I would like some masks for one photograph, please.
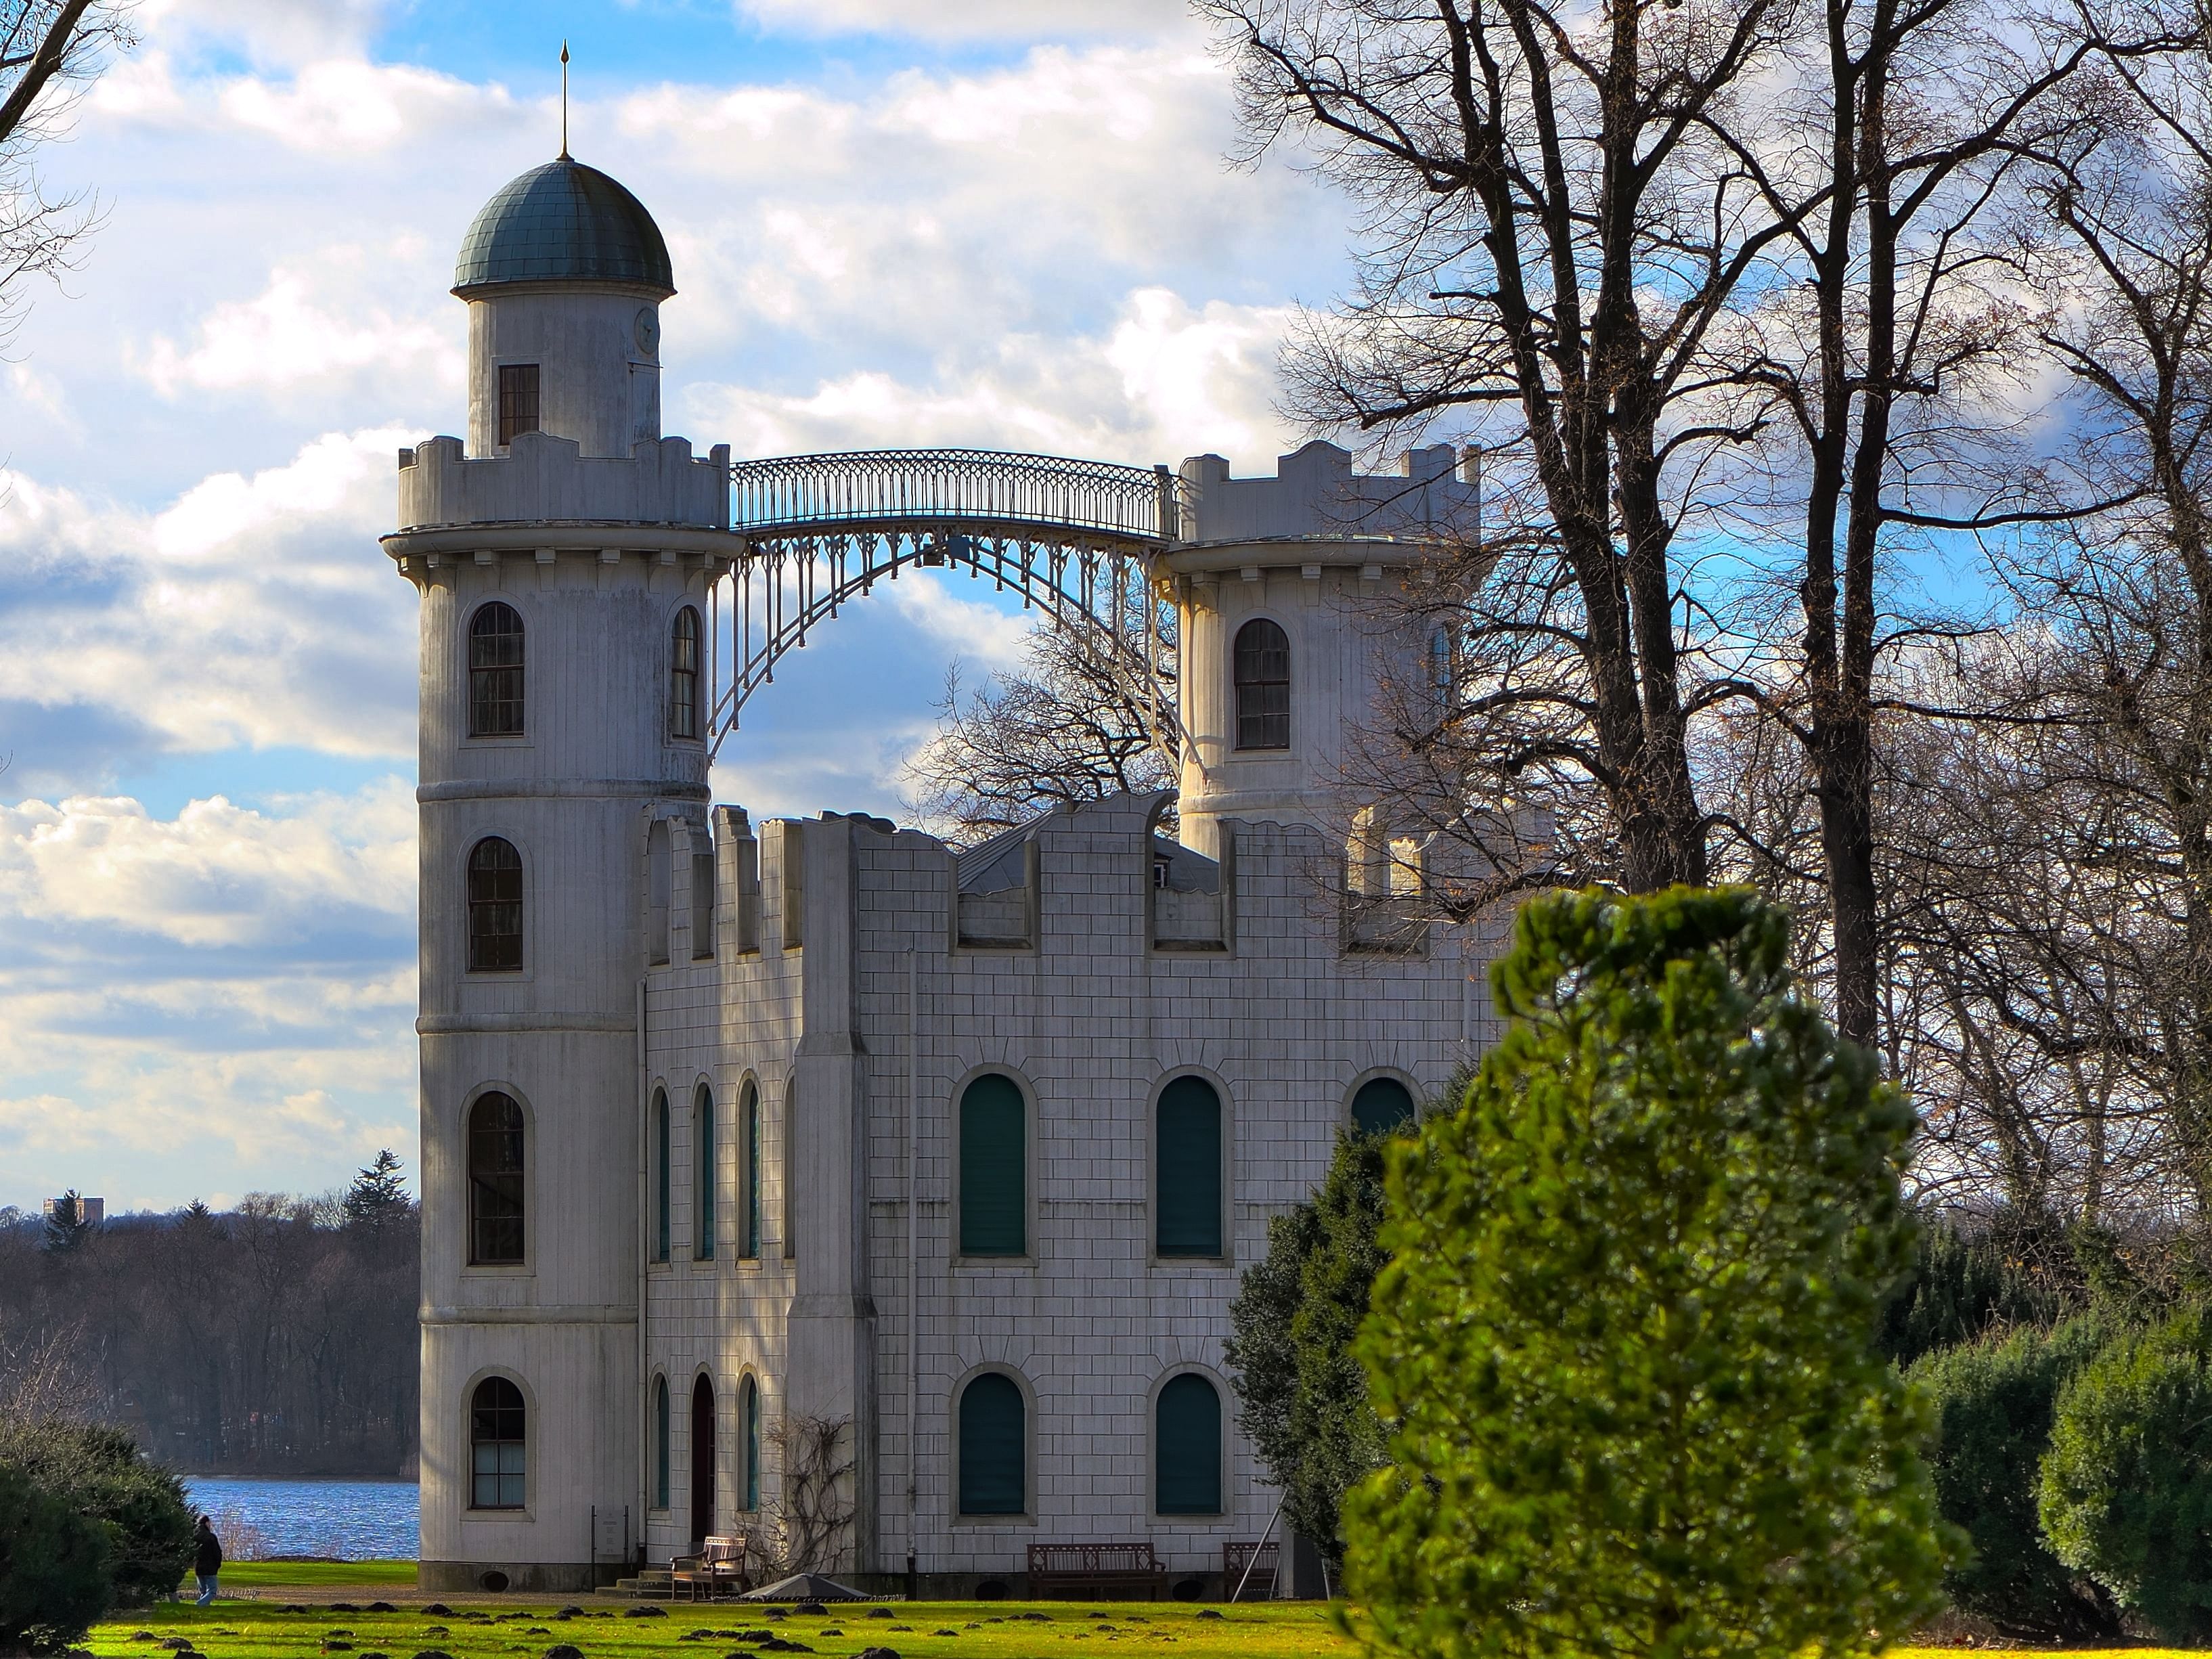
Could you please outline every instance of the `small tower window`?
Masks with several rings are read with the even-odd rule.
[[[495,600],[479,608],[471,618],[470,629],[469,735],[473,738],[520,736],[524,732],[524,629],[520,616],[511,605]]]
[[[489,1092],[480,1097],[471,1107],[469,1121],[468,1152],[471,1262],[477,1265],[513,1265],[525,1260],[525,1119],[518,1103],[502,1092]]]
[[[501,365],[499,371],[499,411],[498,445],[503,447],[510,444],[516,434],[540,430],[540,366],[533,363]]]
[[[495,1376],[481,1382],[472,1395],[471,1422],[472,1482],[471,1507],[479,1510],[520,1510],[526,1505],[526,1409],[520,1390],[510,1379]]]
[[[699,737],[700,620],[698,611],[687,605],[678,611],[672,628],[670,664],[668,727],[671,738],[693,740]]]
[[[513,972],[523,968],[522,899],[523,875],[520,855],[509,842],[495,836],[478,842],[470,854],[467,872],[468,971],[475,972]]]
[[[1290,654],[1287,636],[1278,624],[1263,617],[1245,623],[1236,636],[1233,653],[1237,750],[1287,749],[1290,745]]]

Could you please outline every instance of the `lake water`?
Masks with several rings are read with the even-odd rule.
[[[332,1556],[352,1560],[416,1558],[419,1546],[419,1486],[415,1482],[331,1480],[255,1480],[187,1476],[184,1479],[196,1511],[215,1514],[228,1557],[243,1559],[250,1554]]]

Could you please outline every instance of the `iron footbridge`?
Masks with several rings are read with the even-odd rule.
[[[777,663],[848,604],[908,568],[957,568],[1012,593],[1080,641],[1128,685],[1149,715],[1150,740],[1172,757],[1181,748],[1175,682],[1175,612],[1158,566],[1159,555],[1177,538],[1181,505],[1174,472],[1094,461],[969,449],[858,451],[737,462],[731,466],[731,527],[744,538],[743,551],[714,590],[709,745],[717,750],[757,690],[773,683]]]

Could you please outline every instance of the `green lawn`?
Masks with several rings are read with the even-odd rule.
[[[805,1645],[824,1659],[851,1659],[866,1646],[890,1647],[904,1659],[1116,1659],[1113,1650],[1178,1650],[1173,1659],[1356,1659],[1359,1647],[1335,1632],[1327,1609],[1314,1604],[1219,1607],[1218,1620],[1187,1604],[1067,1601],[888,1604],[889,1618],[872,1618],[866,1605],[777,1620],[753,1604],[671,1605],[662,1618],[623,1616],[626,1604],[598,1601],[575,1616],[560,1618],[556,1604],[468,1598],[447,1615],[428,1615],[414,1606],[387,1613],[334,1611],[325,1604],[285,1613],[277,1585],[362,1586],[363,1601],[374,1601],[378,1585],[412,1585],[414,1563],[242,1564],[224,1572],[224,1586],[263,1586],[259,1600],[225,1600],[204,1611],[187,1601],[140,1611],[95,1627],[86,1646],[100,1659],[172,1659],[138,1632],[188,1636],[204,1659],[319,1659],[350,1652],[356,1659],[410,1659],[428,1650],[464,1659],[540,1658],[556,1643],[574,1645],[588,1659],[714,1659],[753,1648],[744,1633],[765,1630]],[[2108,1651],[2112,1659],[2181,1659],[2177,1650],[2140,1648]],[[1955,1650],[1898,1649],[1898,1659],[1956,1659]],[[255,1571],[300,1576],[250,1580],[242,1575]]]
[[[550,1601],[525,1606],[476,1597],[453,1602],[453,1616],[428,1616],[414,1606],[390,1613],[333,1612],[326,1604],[293,1614],[282,1612],[281,1590],[263,1589],[259,1600],[223,1600],[204,1610],[186,1601],[130,1613],[95,1627],[86,1646],[101,1659],[172,1659],[170,1655],[134,1634],[187,1635],[205,1659],[320,1659],[331,1640],[351,1644],[354,1655],[382,1654],[402,1659],[430,1649],[463,1659],[508,1659],[517,1654],[541,1656],[555,1644],[572,1644],[589,1659],[720,1659],[746,1644],[742,1632],[768,1629],[829,1659],[849,1659],[868,1646],[888,1646],[907,1659],[1054,1659],[1173,1646],[1189,1659],[1350,1659],[1357,1649],[1337,1634],[1320,1605],[1230,1607],[1216,1620],[1184,1603],[890,1603],[889,1619],[870,1618],[867,1605],[774,1621],[760,1606],[730,1603],[669,1606],[664,1618],[623,1617],[625,1604],[599,1603],[564,1620]],[[375,1600],[375,1583],[357,1578],[363,1601]],[[322,1578],[315,1587],[323,1595],[338,1580]],[[1012,1616],[1043,1613],[1042,1620]]]
[[[413,1560],[392,1559],[360,1562],[307,1562],[240,1561],[225,1563],[219,1578],[223,1589],[290,1585],[312,1586],[413,1586],[416,1581],[416,1563]],[[182,1586],[190,1590],[194,1582],[188,1575]]]

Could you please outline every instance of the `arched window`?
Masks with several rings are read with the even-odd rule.
[[[665,1091],[656,1089],[653,1100],[653,1125],[655,1173],[653,1261],[664,1263],[670,1259],[672,1241],[672,1155],[671,1112]]]
[[[757,1258],[760,1254],[763,1224],[760,1110],[757,1090],[749,1079],[741,1096],[740,1134],[742,1209],[740,1218],[740,1255],[747,1259]]]
[[[1236,636],[1233,656],[1237,724],[1236,748],[1239,750],[1287,749],[1290,745],[1290,655],[1287,637],[1279,624],[1262,617],[1245,623]]]
[[[1019,1384],[1002,1372],[987,1372],[974,1377],[962,1392],[957,1410],[958,1513],[969,1516],[1018,1515],[1025,1512],[1027,1491],[1025,1403]]]
[[[1188,1076],[1175,1079],[1160,1093],[1157,1111],[1155,1225],[1157,1254],[1162,1257],[1218,1257],[1223,1255],[1222,1195],[1222,1115],[1218,1095],[1205,1079]]]
[[[715,1468],[715,1413],[712,1384],[703,1373],[696,1380],[690,1411],[690,1536],[696,1547],[714,1532]]]
[[[1217,1515],[1222,1512],[1221,1468],[1221,1404],[1218,1391],[1206,1376],[1188,1372],[1168,1380],[1157,1396],[1155,1433],[1155,1510],[1161,1515]]]
[[[1354,1096],[1351,1109],[1352,1125],[1358,1133],[1370,1136],[1384,1133],[1415,1115],[1415,1106],[1412,1095],[1402,1082],[1390,1077],[1376,1077],[1362,1085]]]
[[[672,1426],[670,1395],[665,1376],[655,1378],[653,1439],[654,1470],[653,1507],[665,1510],[671,1504]]]
[[[741,1477],[742,1508],[748,1512],[757,1511],[760,1507],[760,1471],[761,1418],[759,1390],[756,1380],[748,1375],[741,1384],[739,1407],[740,1425],[740,1453],[744,1462]]]
[[[514,1382],[495,1376],[479,1383],[473,1395],[471,1418],[472,1485],[471,1507],[478,1510],[520,1510],[526,1504],[526,1439],[525,1401]]]
[[[796,1121],[797,1102],[796,1075],[787,1079],[783,1095],[781,1152],[781,1221],[782,1236],[781,1252],[786,1260],[796,1259],[797,1169],[796,1152]]]
[[[698,611],[687,605],[678,611],[672,631],[668,704],[668,731],[672,738],[691,739],[699,737],[700,620]]]
[[[972,1080],[961,1097],[959,1127],[960,1255],[973,1256],[1020,1256],[1026,1253],[1026,1163],[1024,1101],[1018,1085],[1010,1077],[988,1073]]]
[[[524,629],[519,613],[506,603],[495,601],[478,608],[470,621],[468,732],[471,738],[518,736],[524,733]]]
[[[509,842],[498,837],[486,837],[472,848],[467,866],[467,962],[469,972],[520,971],[523,965],[523,872],[520,854]]]
[[[714,1100],[708,1087],[702,1083],[696,1092],[694,1120],[695,1159],[695,1260],[711,1261],[714,1255],[716,1181],[716,1133]]]
[[[485,1265],[517,1264],[525,1260],[525,1118],[518,1103],[504,1093],[489,1092],[477,1098],[470,1111],[468,1141],[471,1262]]]

